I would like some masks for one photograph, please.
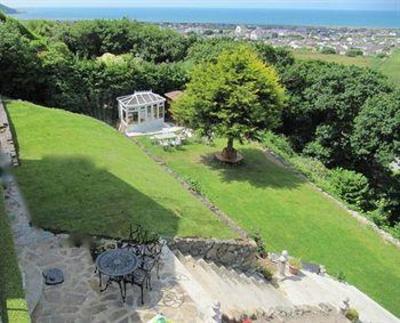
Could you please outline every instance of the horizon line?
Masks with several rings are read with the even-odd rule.
[[[312,8],[305,8],[297,7],[299,8],[276,7],[268,7],[246,6],[236,6],[232,7],[224,6],[185,6],[163,5],[152,5],[144,6],[142,5],[138,6],[134,5],[120,6],[86,5],[85,6],[77,5],[59,5],[61,6],[53,5],[39,5],[35,6],[12,6],[16,9],[49,8],[79,8],[86,9],[90,8],[123,9],[131,8],[142,9],[151,9],[149,8],[158,9],[169,9],[167,8],[176,9],[252,9],[275,10],[305,11],[313,10],[320,11],[357,11],[361,12],[365,11],[372,12],[370,11],[383,12],[393,12],[393,10],[388,9],[384,8],[380,9],[374,8],[365,8],[361,9],[355,8],[322,8],[318,7]]]

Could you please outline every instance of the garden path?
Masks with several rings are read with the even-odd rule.
[[[71,246],[67,235],[62,234],[56,235],[30,225],[29,214],[13,176],[8,176],[7,181],[7,187],[5,191],[5,203],[12,227],[17,255],[23,274],[25,291],[33,322],[146,322],[157,314],[162,313],[176,322],[186,322],[189,318],[191,322],[202,322],[197,306],[182,288],[180,281],[185,279],[185,272],[178,272],[175,267],[175,257],[168,249],[164,250],[159,280],[153,277],[153,291],[145,291],[145,306],[140,306],[140,288],[128,286],[127,302],[123,305],[118,287],[112,286],[103,293],[99,293],[98,280],[94,272],[95,268],[88,249],[83,247],[79,248]],[[62,284],[55,286],[44,286],[41,274],[43,270],[56,267],[63,271],[65,280]]]

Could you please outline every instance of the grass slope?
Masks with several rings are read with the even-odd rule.
[[[8,220],[5,211],[3,201],[3,192],[0,187],[0,320],[4,323],[21,323],[30,322],[29,314],[22,285],[22,280],[14,248],[13,239]]]
[[[400,50],[394,51],[389,57],[383,58],[368,56],[349,57],[347,56],[335,54],[324,54],[317,52],[306,50],[294,50],[293,53],[296,58],[302,60],[319,60],[329,62],[334,62],[339,64],[350,65],[356,65],[362,67],[368,67],[380,72],[387,76],[392,82],[396,83],[400,82]]]
[[[147,228],[167,236],[192,236],[230,238],[234,236],[211,212],[189,193],[172,177],[166,173],[127,138],[105,124],[88,117],[56,109],[44,108],[20,101],[7,102],[7,107],[16,135],[21,162],[21,166],[16,169],[16,175],[31,212],[34,224],[55,231],[62,231],[98,234],[109,236],[122,236],[128,233],[130,223],[142,224]]]
[[[400,82],[400,50],[397,50],[390,56],[384,59],[384,61],[376,63],[373,67],[374,68],[375,68],[382,73],[386,75],[398,85]]]
[[[343,271],[347,280],[358,287],[395,314],[400,316],[400,251],[393,246],[384,242],[380,237],[369,228],[360,224],[333,201],[327,198],[307,182],[300,179],[288,170],[278,166],[266,159],[263,153],[254,145],[245,145],[240,148],[246,159],[245,164],[239,167],[224,167],[212,160],[212,153],[223,147],[220,140],[215,148],[199,144],[191,144],[178,151],[167,152],[149,143],[148,139],[141,139],[154,154],[164,159],[170,167],[191,180],[218,206],[249,232],[260,232],[264,239],[268,250],[279,251],[286,249],[292,254],[305,260],[324,264],[332,275]]]

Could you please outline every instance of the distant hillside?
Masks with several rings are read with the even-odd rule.
[[[2,4],[0,4],[0,11],[4,12],[2,13],[10,14],[14,14],[18,12],[17,10],[6,6]]]

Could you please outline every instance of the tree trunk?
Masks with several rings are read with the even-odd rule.
[[[223,149],[222,154],[224,158],[228,160],[235,161],[237,156],[237,153],[233,146],[234,139],[230,137],[231,138],[228,138],[227,146]]]

